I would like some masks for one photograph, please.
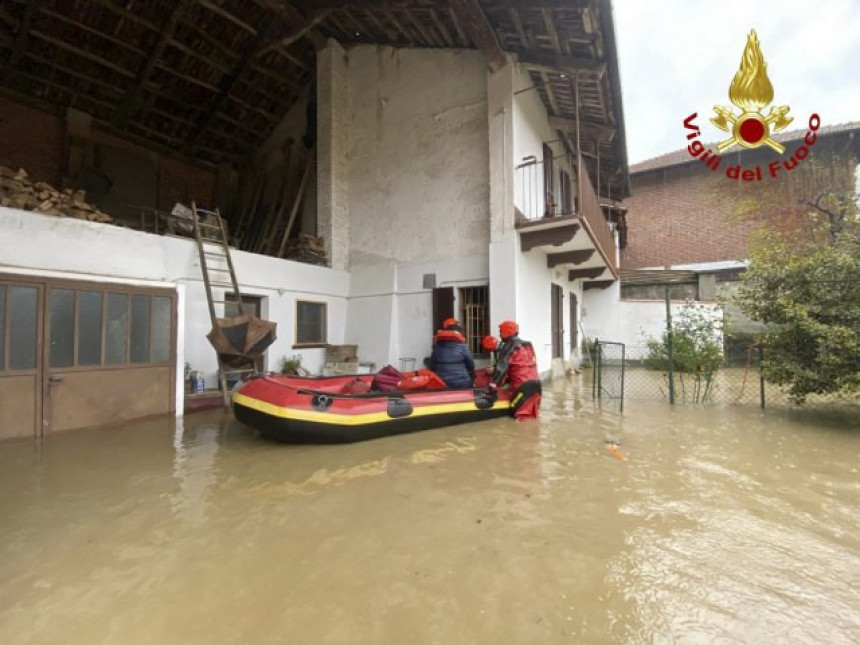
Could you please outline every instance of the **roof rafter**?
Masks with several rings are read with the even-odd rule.
[[[193,147],[207,129],[215,115],[221,108],[232,90],[241,77],[249,67],[260,50],[268,46],[267,37],[275,21],[266,21],[253,38],[245,47],[240,59],[229,76],[223,76],[218,88],[218,94],[213,98],[188,141]]]
[[[156,66],[165,48],[171,40],[175,31],[181,20],[192,4],[192,0],[180,0],[166,20],[160,32],[160,36],[145,62],[138,71],[133,84],[127,93],[122,103],[116,112],[113,121],[113,125],[122,131],[126,128],[133,109],[143,86]]]
[[[507,62],[507,58],[500,44],[494,29],[476,0],[449,0],[452,12],[456,15],[460,26],[483,54],[486,58],[491,71],[495,72],[502,68]]]

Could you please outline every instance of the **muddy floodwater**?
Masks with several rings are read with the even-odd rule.
[[[585,391],[564,382],[546,391],[540,422],[491,421],[342,446],[290,446],[265,443],[220,411],[63,434],[43,441],[0,443],[0,644],[295,644],[744,643],[860,643],[860,419],[857,411],[832,413],[660,405],[629,402],[624,413],[596,408]]]

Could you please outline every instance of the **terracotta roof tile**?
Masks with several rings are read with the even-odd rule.
[[[630,175],[646,172],[657,169],[680,165],[697,161],[698,160],[691,156],[685,147],[678,150],[639,162],[630,166]],[[860,130],[860,120],[846,123],[820,127],[818,131],[818,136],[825,136],[838,134],[846,132],[855,132]],[[773,133],[773,138],[781,142],[788,142],[802,139],[808,129],[806,128],[777,133]],[[705,147],[715,147],[716,143],[708,143]]]

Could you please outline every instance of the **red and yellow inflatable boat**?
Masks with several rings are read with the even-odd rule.
[[[359,382],[370,385],[373,375],[329,377],[298,377],[273,374],[254,378],[242,384],[234,391],[232,399],[234,415],[240,422],[258,431],[267,439],[292,443],[332,443],[353,442],[437,427],[483,420],[510,415],[509,393],[505,391],[491,391],[485,388],[408,390],[354,394],[342,393],[354,389],[367,389],[349,387]]]

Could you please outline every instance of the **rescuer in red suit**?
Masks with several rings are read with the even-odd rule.
[[[520,339],[518,324],[513,321],[504,321],[499,326],[502,342],[498,349],[497,359],[492,379],[499,388],[508,383],[513,393],[511,400],[513,414],[518,420],[537,419],[542,390],[534,351],[530,342]]]

